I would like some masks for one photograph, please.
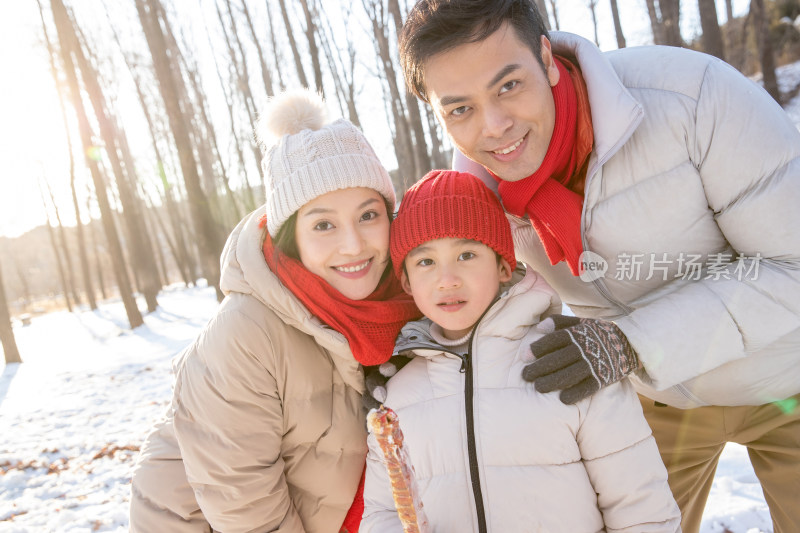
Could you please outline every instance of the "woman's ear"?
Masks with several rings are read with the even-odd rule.
[[[505,258],[501,257],[498,263],[499,275],[499,280],[502,282],[506,282],[510,280],[512,276],[513,270],[509,262]]]
[[[412,295],[411,287],[408,278],[404,265],[401,271],[400,279],[401,285],[403,289],[407,294]]]

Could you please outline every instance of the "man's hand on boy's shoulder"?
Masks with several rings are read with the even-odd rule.
[[[641,367],[639,359],[622,331],[612,322],[595,319],[584,319],[562,315],[553,315],[540,323],[538,329],[547,334],[530,345],[535,360],[523,368],[523,380],[534,382],[536,390],[543,393],[561,390],[560,399],[564,404],[573,404],[590,395],[603,387],[619,381],[627,375]]]

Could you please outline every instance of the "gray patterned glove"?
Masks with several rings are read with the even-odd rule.
[[[619,381],[627,375],[641,367],[638,357],[622,331],[613,323],[605,320],[587,319],[561,315],[554,315],[541,322],[538,329],[553,331],[531,344],[531,350],[536,360],[523,368],[523,380],[535,382],[536,390],[543,393],[561,389],[560,398],[564,404],[573,404],[597,391],[602,387]]]

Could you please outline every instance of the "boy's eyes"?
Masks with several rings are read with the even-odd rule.
[[[462,115],[468,110],[468,106],[460,106],[450,111],[450,115],[453,116],[457,116],[455,117]]]
[[[457,260],[460,261],[465,261],[470,260],[476,257],[476,253],[469,251],[459,253]],[[430,266],[434,264],[434,260],[429,258],[423,258],[416,261],[415,265],[423,267]]]

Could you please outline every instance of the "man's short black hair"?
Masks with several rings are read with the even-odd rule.
[[[518,38],[527,45],[544,69],[541,57],[541,36],[549,37],[545,22],[532,0],[419,0],[411,10],[399,36],[399,51],[401,63],[408,89],[425,102],[429,102],[425,86],[424,63],[437,54],[451,50],[463,44],[477,42],[484,40],[508,22],[515,31]]]

